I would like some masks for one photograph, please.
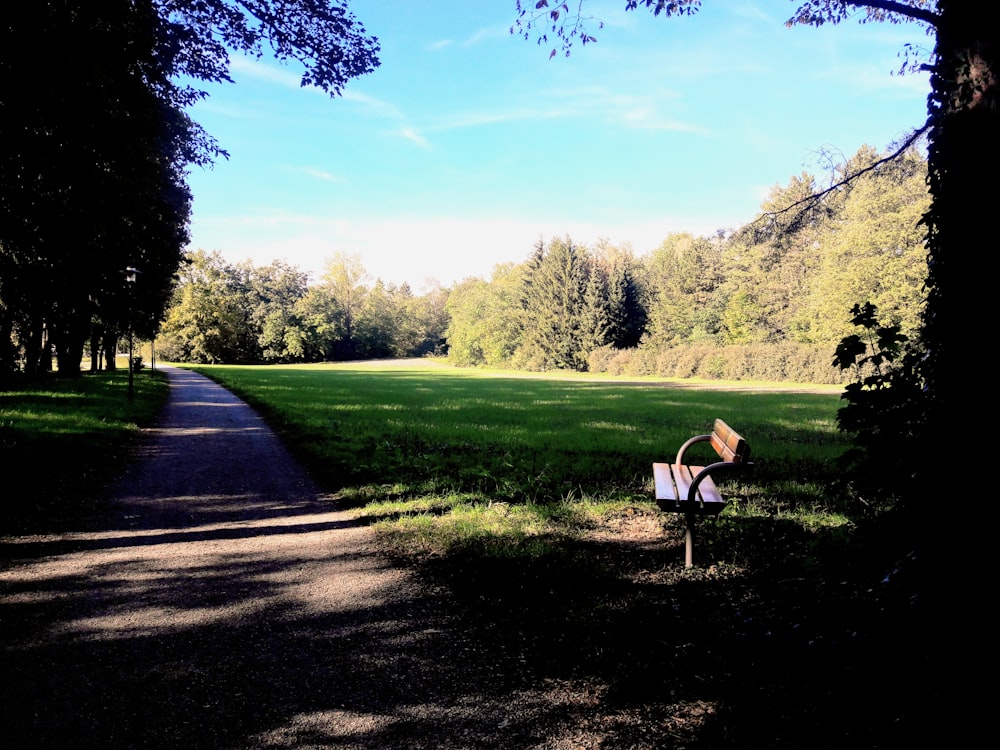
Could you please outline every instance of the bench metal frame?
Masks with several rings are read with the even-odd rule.
[[[718,515],[727,504],[711,476],[722,472],[751,468],[750,449],[745,440],[721,419],[715,419],[712,433],[691,437],[679,449],[674,463],[653,463],[653,469],[656,501],[662,511],[685,513],[685,567],[693,567],[693,556],[695,520],[698,515]],[[722,460],[705,466],[693,466],[685,463],[685,454],[692,445],[708,441]]]

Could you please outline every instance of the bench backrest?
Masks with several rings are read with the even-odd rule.
[[[711,445],[723,460],[738,464],[748,462],[750,458],[750,447],[742,437],[731,428],[721,419],[716,419],[711,437]]]

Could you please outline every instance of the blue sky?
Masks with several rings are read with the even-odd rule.
[[[234,85],[218,86],[191,113],[232,156],[189,176],[194,198],[191,246],[263,265],[280,258],[318,277],[326,260],[338,252],[359,255],[372,277],[424,290],[431,278],[447,286],[468,276],[488,278],[495,263],[524,260],[539,237],[569,236],[582,245],[605,239],[645,255],[673,231],[707,234],[749,222],[771,187],[804,170],[822,174],[821,149],[834,149],[851,156],[863,143],[882,149],[924,121],[928,87],[926,75],[896,76],[904,43],[931,43],[918,25],[850,24],[820,28],[783,26],[796,4],[782,0],[709,0],[695,17],[663,19],[643,10],[625,13],[623,0],[587,0],[586,12],[605,21],[603,30],[590,23],[598,42],[549,60],[548,50],[507,33],[515,17],[515,0],[351,0],[352,12],[381,43],[381,65],[374,73],[351,81],[340,99],[298,86],[300,69],[266,60],[233,59]]]

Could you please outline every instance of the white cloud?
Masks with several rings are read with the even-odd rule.
[[[398,135],[414,143],[424,149],[431,149],[431,144],[427,139],[410,127],[402,127],[395,133]]]
[[[302,167],[297,169],[299,171],[320,180],[337,183],[345,183],[344,179],[325,170],[313,167]]]
[[[345,101],[361,105],[371,115],[388,119],[394,119],[401,120],[405,118],[403,114],[393,103],[353,90],[348,89],[343,91],[341,98]]]
[[[465,47],[475,46],[486,40],[505,38],[509,36],[508,28],[497,26],[492,26],[480,29],[469,35],[461,44]]]

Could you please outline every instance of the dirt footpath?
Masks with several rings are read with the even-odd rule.
[[[3,538],[0,577],[0,634],[3,640],[2,696],[4,748],[226,748],[581,747],[573,718],[593,699],[586,690],[535,690],[496,679],[509,670],[468,640],[444,597],[377,554],[370,530],[326,500],[257,415],[239,399],[200,375],[167,367],[172,393],[160,427],[152,430],[141,458],[114,489],[106,519],[93,527],[59,535]]]

